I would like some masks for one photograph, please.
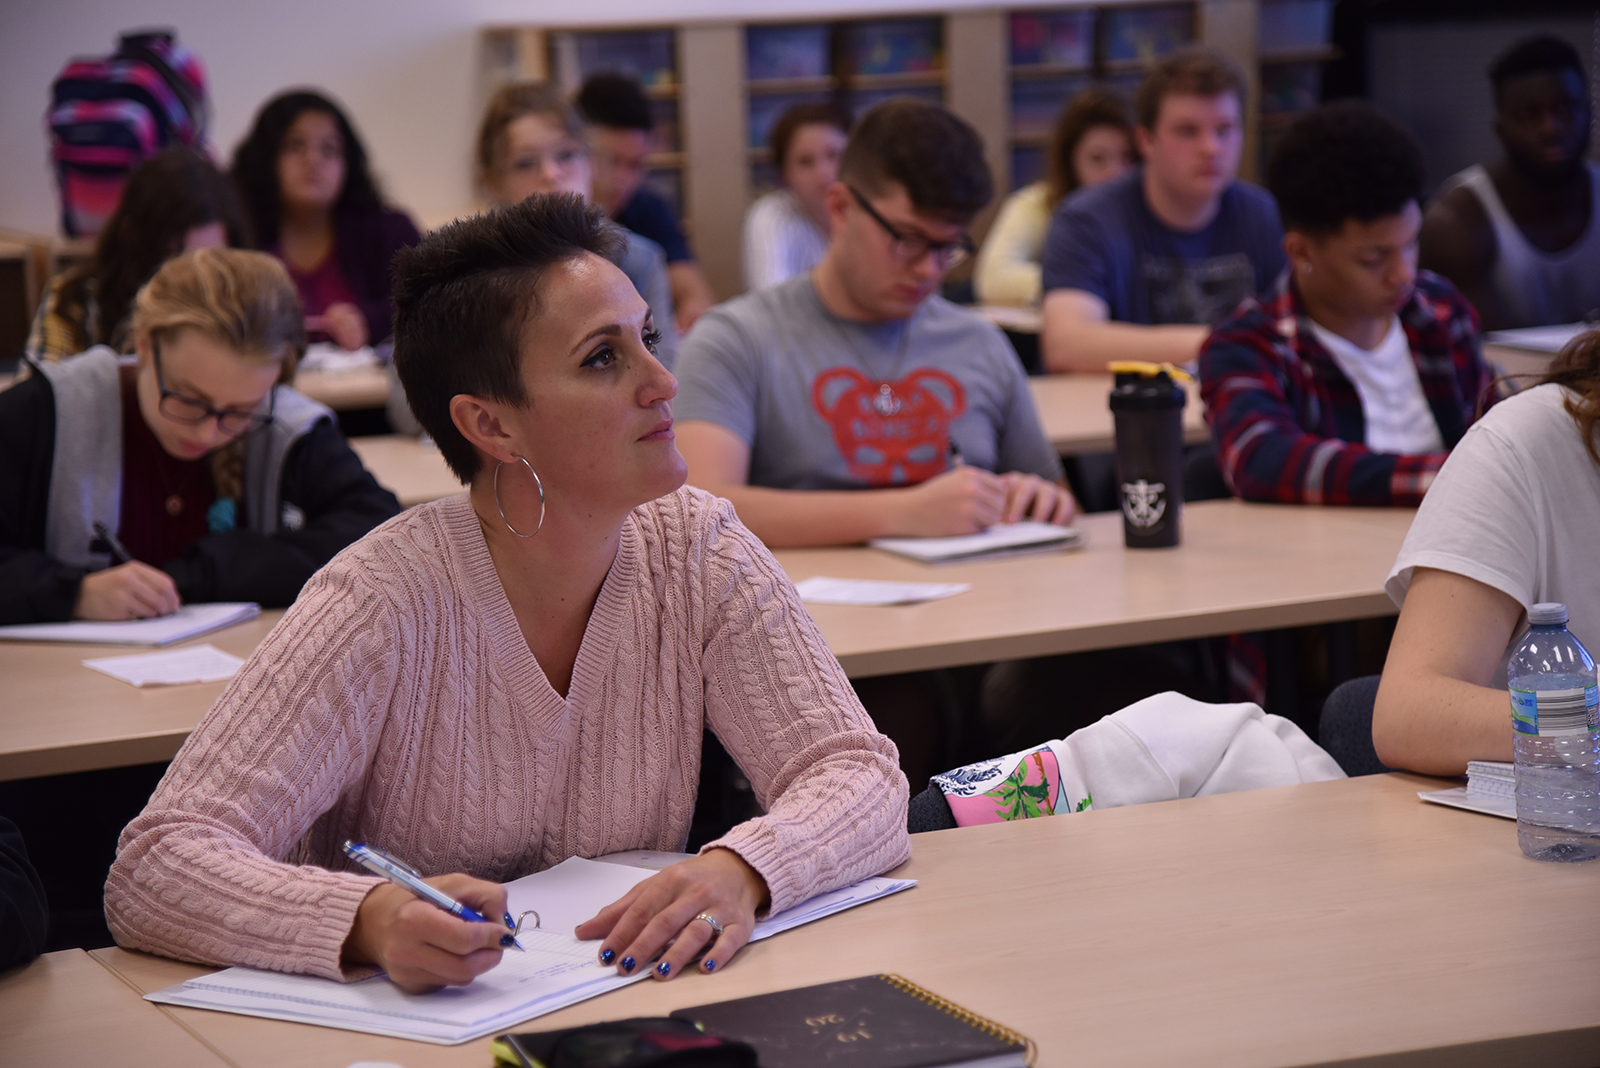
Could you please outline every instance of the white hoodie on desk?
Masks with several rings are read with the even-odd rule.
[[[1059,814],[1347,777],[1332,757],[1289,720],[1264,713],[1255,703],[1209,704],[1169,691],[1140,701],[1068,736],[1022,752],[956,769],[933,778],[949,802],[959,824],[994,822],[1034,815]]]

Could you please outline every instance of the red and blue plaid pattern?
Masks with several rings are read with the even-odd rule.
[[[1365,446],[1365,422],[1358,392],[1314,334],[1290,273],[1285,271],[1270,293],[1244,302],[1210,334],[1199,353],[1202,393],[1221,471],[1234,494],[1246,500],[1337,505],[1418,505],[1448,453],[1396,455],[1373,452]],[[1448,450],[1491,402],[1492,375],[1482,355],[1479,319],[1474,309],[1448,281],[1425,271],[1419,272],[1413,296],[1399,313],[1424,394]]]

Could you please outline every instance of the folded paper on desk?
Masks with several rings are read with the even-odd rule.
[[[41,641],[162,646],[196,637],[255,617],[261,612],[258,604],[246,602],[221,602],[217,603],[183,605],[174,613],[156,618],[118,622],[81,621],[0,626],[0,640]]]
[[[241,658],[225,652],[208,643],[198,645],[165,651],[83,660],[83,665],[139,687],[154,685],[173,685],[230,679],[244,662]]]
[[[880,606],[910,604],[944,598],[966,592],[972,588],[968,583],[928,583],[849,579],[814,576],[795,584],[803,601],[814,603],[866,606]]]
[[[1081,534],[1074,528],[1023,520],[1013,524],[998,524],[978,534],[961,536],[920,538],[902,537],[872,539],[868,545],[927,563],[941,563],[1043,552],[1076,547],[1082,542]]]
[[[509,912],[539,911],[540,930],[523,929],[518,936],[527,953],[505,953],[500,964],[465,987],[451,987],[423,996],[407,995],[382,975],[346,985],[322,978],[233,967],[146,995],[150,1001],[300,1022],[444,1044],[460,1043],[498,1031],[647,977],[648,968],[629,978],[598,962],[599,941],[579,941],[570,933],[581,922],[655,872],[648,868],[571,858],[557,866],[507,884]],[[876,877],[819,896],[757,923],[752,942],[915,885],[914,881]]]

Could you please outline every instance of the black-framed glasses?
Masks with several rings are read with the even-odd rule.
[[[931,254],[936,265],[943,270],[951,270],[976,252],[972,237],[964,232],[953,241],[931,241],[923,237],[903,234],[877,211],[862,193],[852,185],[845,186],[860,206],[891,238],[891,254],[898,260],[905,263],[914,263]]]
[[[208,403],[171,390],[165,386],[158,341],[152,336],[151,343],[153,361],[159,393],[158,410],[165,416],[177,422],[197,426],[215,417],[220,432],[232,436],[253,431],[272,423],[275,407],[276,387],[269,391],[266,412],[214,408]]]

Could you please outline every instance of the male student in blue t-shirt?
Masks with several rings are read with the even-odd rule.
[[[716,300],[690,248],[669,200],[645,183],[649,171],[647,157],[652,150],[654,120],[648,100],[637,80],[625,74],[604,71],[587,78],[574,103],[590,127],[593,198],[618,225],[660,244],[665,252],[678,333],[684,334]]]
[[[1186,49],[1167,56],[1150,72],[1138,91],[1136,141],[1143,163],[1120,178],[1079,192],[1059,205],[1043,248],[1043,363],[1049,372],[1101,371],[1113,360],[1132,359],[1183,364],[1194,361],[1210,327],[1246,298],[1265,288],[1284,268],[1281,228],[1273,199],[1265,190],[1236,178],[1242,145],[1243,76],[1225,59],[1204,49]]]

